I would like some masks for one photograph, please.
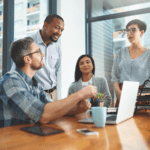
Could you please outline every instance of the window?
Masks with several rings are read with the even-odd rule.
[[[37,2],[39,3],[33,3],[33,7],[39,5],[41,3]]]
[[[27,20],[27,26],[31,25],[30,24],[30,20]]]
[[[39,20],[33,20],[31,23],[31,25],[35,25],[38,24]]]
[[[48,9],[43,9],[41,12],[39,8],[41,7],[43,8],[47,8],[47,1],[40,3],[42,1],[38,0],[26,0],[28,1],[20,0],[15,0],[15,10],[16,8],[14,16],[15,20],[14,27],[15,25],[14,36],[15,40],[21,38],[25,37],[29,35],[35,34],[38,29],[42,28],[42,23],[43,23],[45,18],[43,17],[47,16],[48,11],[46,10]],[[20,10],[20,11],[18,14],[17,11]]]
[[[9,53],[9,47],[12,41],[32,35],[38,30],[41,28],[45,18],[46,17],[48,13],[56,13],[56,1],[54,0],[10,0],[7,2],[3,0],[0,0],[0,10],[2,15],[0,15],[0,25],[1,29],[0,33],[0,65],[3,65],[3,70],[2,69],[1,70],[2,66],[0,66],[0,78],[2,75],[2,71],[4,75],[7,71],[9,71],[11,67],[11,61]],[[42,11],[39,9],[38,11],[31,13],[32,14],[27,13],[27,8],[31,6],[29,5],[32,3],[39,3],[39,4],[42,9]],[[39,20],[39,22],[35,21],[36,28],[33,29],[35,30],[28,30],[28,24],[30,23],[31,19],[30,15],[31,16],[37,20]],[[6,34],[4,41],[3,39],[3,3],[4,3],[6,7],[4,15],[8,14],[7,15],[4,20],[5,20],[4,25],[6,27],[5,30],[5,36]],[[4,46],[5,50],[3,54],[2,53],[3,41],[5,42]],[[4,55],[5,59],[1,60]],[[51,6],[54,5],[53,10]],[[23,20],[20,22],[16,22],[20,20]],[[14,18],[11,17],[14,15]],[[38,19],[37,17],[36,15],[38,15]],[[12,23],[14,22],[14,26]],[[5,62],[3,64],[1,62]],[[14,6],[14,7],[11,6],[15,5]],[[11,13],[15,12],[14,13],[14,14]],[[18,3],[18,7],[17,5]]]
[[[23,7],[23,2],[15,4],[15,12],[17,12],[22,11]]]
[[[39,11],[40,9],[40,2],[34,2],[30,1],[32,2],[28,3],[28,6],[27,13],[32,13],[36,11]]]
[[[143,9],[148,8],[149,8],[149,3],[148,5],[149,0],[91,0],[91,17],[106,16],[104,15],[113,14],[117,14],[125,12],[128,12],[134,10],[139,10],[145,8]],[[101,10],[106,10],[107,12],[107,13],[103,11]]]
[[[87,42],[87,52],[92,55],[95,61],[96,69],[96,76],[102,76],[106,78],[108,82],[111,94],[114,99],[116,98],[114,94],[114,91],[113,86],[111,82],[111,73],[113,61],[113,57],[119,49],[120,49],[129,45],[130,44],[127,39],[125,34],[120,30],[125,29],[127,23],[131,20],[135,19],[139,19],[146,22],[147,26],[147,28],[150,24],[150,21],[146,18],[150,18],[150,9],[147,7],[150,7],[150,3],[149,0],[136,1],[126,0],[127,1],[121,0],[118,1],[114,0],[105,0],[101,1],[95,0],[89,0],[85,2],[89,2],[87,9]],[[142,43],[146,48],[150,49],[150,42],[149,44],[150,36],[149,38],[150,33],[150,29],[148,28],[146,32],[142,38]]]
[[[15,21],[15,28],[16,30],[20,28],[19,27],[23,26],[23,20],[17,20],[19,21]]]
[[[28,3],[27,6],[27,8],[30,8],[30,3]]]
[[[3,0],[0,0],[0,5],[3,5]]]

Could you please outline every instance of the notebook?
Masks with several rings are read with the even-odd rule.
[[[121,94],[119,106],[117,112],[117,114],[107,114],[106,123],[107,124],[117,124],[126,120],[132,117],[133,117],[134,112],[135,108],[135,104],[137,96],[139,86],[139,82],[124,81],[123,84],[122,92]],[[95,123],[91,120],[89,120],[86,118],[87,119],[82,119],[78,121],[81,123]]]

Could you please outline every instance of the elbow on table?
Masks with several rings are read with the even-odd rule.
[[[50,119],[49,119],[45,116],[43,114],[39,120],[40,123],[42,124],[46,124],[50,122]]]

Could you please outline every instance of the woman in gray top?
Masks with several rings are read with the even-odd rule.
[[[80,90],[86,86],[90,84],[96,86],[97,88],[97,92],[100,93],[104,94],[104,96],[107,95],[107,97],[103,99],[104,103],[104,106],[109,107],[111,104],[111,99],[112,101],[111,95],[109,91],[107,82],[105,78],[101,77],[96,77],[94,76],[95,72],[95,64],[93,58],[89,55],[82,55],[78,58],[75,71],[75,82],[72,83],[69,88],[68,95],[69,95],[76,92]],[[99,101],[97,105],[93,100],[91,102],[92,106],[96,106],[99,105]]]
[[[112,80],[117,97],[116,107],[118,107],[121,93],[121,86],[124,81],[136,81],[140,83],[141,86],[147,78],[148,79],[150,76],[150,50],[143,46],[141,42],[141,39],[146,30],[146,24],[143,22],[139,20],[136,19],[131,21],[126,25],[125,33],[127,33],[127,37],[131,45],[120,50],[119,51],[116,55],[113,66],[112,73]]]

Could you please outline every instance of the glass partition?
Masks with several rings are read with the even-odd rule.
[[[146,31],[142,37],[142,43],[146,48],[150,49],[150,41],[149,43],[150,37],[150,27],[149,29],[150,21],[146,18],[149,18],[150,16],[149,12],[148,14],[134,15],[136,16],[125,17],[121,18],[113,19],[113,54],[115,55],[116,52],[120,49],[126,46],[129,46],[130,44],[127,38],[127,36],[123,31],[122,33],[122,29],[125,29],[128,22],[134,19],[138,19],[143,21],[147,24],[147,28]]]
[[[45,17],[47,16],[48,12],[47,8],[48,2],[47,0],[15,0],[15,6],[14,23],[14,38],[15,40],[28,36],[30,36],[36,32],[37,30],[41,29],[44,22]]]
[[[150,1],[148,0],[91,0],[91,17],[96,17],[110,14],[114,14],[126,12],[140,9],[149,8],[150,6]]]
[[[121,0],[121,3],[117,1],[112,0],[112,1],[105,0],[101,1],[95,0],[91,0],[92,4],[91,17],[94,18],[92,17],[104,16],[102,21],[98,18],[93,21],[89,20],[88,24],[90,28],[90,32],[88,32],[90,38],[89,39],[88,43],[90,43],[90,52],[95,61],[96,70],[95,71],[95,75],[99,77],[101,76],[106,78],[108,82],[110,91],[113,99],[115,100],[116,98],[114,94],[113,84],[111,82],[111,72],[113,63],[113,59],[118,50],[122,48],[130,45],[129,40],[128,42],[127,36],[123,31],[122,29],[125,29],[128,22],[134,19],[139,19],[143,21],[147,24],[147,29],[143,36],[142,37],[142,44],[148,49],[150,49],[150,27],[150,20],[147,18],[150,18],[150,13],[144,13],[137,15],[131,11],[135,10],[142,9],[144,8],[148,8],[150,6],[150,2],[146,1],[135,1],[138,3],[133,5],[132,1],[123,1]],[[115,18],[109,19],[105,18],[105,15],[110,15],[113,13],[119,13],[124,12],[126,11],[130,11],[130,15],[129,16],[125,16],[125,12],[122,18],[120,15],[113,17]],[[108,2],[112,4],[118,7],[113,7],[113,9],[109,9],[108,7],[104,7]],[[112,2],[114,1],[114,4]],[[118,2],[118,6],[117,3]]]

